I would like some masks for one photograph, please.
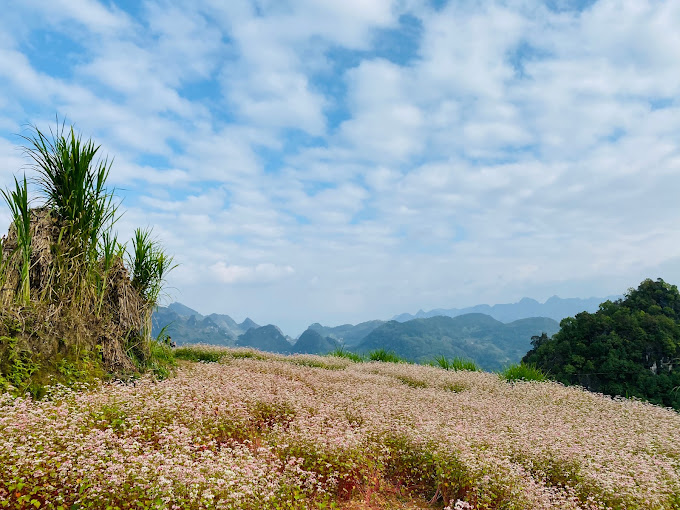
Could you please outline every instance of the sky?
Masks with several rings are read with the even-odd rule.
[[[458,0],[133,0],[0,0],[0,186],[7,187],[15,176],[33,175],[22,148],[31,125],[48,131],[59,117],[102,146],[101,153],[114,159],[108,184],[115,188],[123,214],[116,226],[121,239],[130,239],[136,226],[149,227],[179,265],[169,276],[163,303],[179,301],[205,314],[216,312],[280,326],[286,334],[299,335],[312,321],[330,325],[388,318],[403,312],[518,301],[523,295],[542,301],[551,296],[584,297],[620,294],[649,277],[680,284],[680,4],[673,0]],[[7,231],[9,212],[0,208],[0,230]]]

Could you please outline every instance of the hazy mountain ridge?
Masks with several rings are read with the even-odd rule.
[[[421,362],[431,361],[435,356],[458,357],[472,359],[482,368],[488,370],[496,370],[506,365],[519,362],[522,357],[531,347],[531,337],[546,332],[549,336],[559,331],[559,324],[553,319],[542,317],[522,319],[506,324],[484,314],[474,313],[454,317],[438,316],[420,319],[414,319],[406,322],[390,321],[373,330],[357,347],[357,351],[365,353],[375,349],[385,349],[394,352],[401,357],[410,361]]]
[[[359,344],[369,333],[386,322],[379,320],[373,320],[357,324],[358,325],[346,324],[334,327],[327,327],[317,323],[310,325],[308,329],[316,331],[321,335],[329,337],[348,347],[352,347]]]
[[[194,310],[180,303],[173,303],[166,307],[158,307],[152,316],[152,335],[157,336],[165,326],[165,333],[169,335],[177,345],[200,343],[229,346],[235,346],[239,336],[251,329],[260,327],[247,317],[240,325],[228,315],[220,314],[212,314],[205,316]]]
[[[583,311],[592,312],[597,311],[599,304],[607,300],[614,300],[623,297],[617,295],[604,298],[561,298],[557,296],[552,296],[543,303],[526,297],[515,303],[499,304],[494,305],[482,304],[459,309],[455,308],[447,309],[440,308],[427,311],[419,310],[416,314],[404,313],[394,316],[392,320],[403,322],[415,319],[442,316],[454,317],[471,313],[480,313],[488,315],[501,322],[506,323],[521,319],[536,317],[547,317],[559,322],[566,317],[571,317]]]
[[[342,346],[337,340],[329,336],[323,337],[318,331],[313,329],[310,327],[300,335],[294,346],[293,352],[301,354],[327,354]]]
[[[163,326],[168,325],[166,331],[177,345],[204,343],[217,345],[251,347],[261,350],[286,354],[291,353],[326,354],[341,346],[360,353],[380,348],[389,350],[408,360],[419,362],[429,361],[438,356],[471,358],[483,368],[495,369],[507,364],[518,362],[531,347],[531,336],[545,332],[550,336],[559,330],[559,323],[548,317],[523,318],[507,323],[482,313],[472,313],[449,317],[440,315],[432,317],[413,319],[406,322],[373,320],[354,325],[348,324],[332,327],[314,323],[296,340],[285,335],[274,325],[259,326],[248,318],[239,324],[226,314],[212,314],[205,316],[180,303],[173,303],[167,307],[159,307],[153,317],[153,334],[157,335]],[[540,304],[533,300],[524,299],[524,304]],[[478,305],[475,309],[494,308],[487,305]]]

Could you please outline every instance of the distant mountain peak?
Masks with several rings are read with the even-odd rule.
[[[605,299],[597,298],[568,298],[564,299],[553,295],[542,304],[536,300],[525,296],[515,303],[498,304],[494,305],[482,304],[459,309],[455,308],[449,309],[436,309],[425,312],[421,309],[415,314],[404,313],[394,316],[393,320],[404,322],[417,318],[428,318],[441,315],[452,317],[475,312],[482,312],[502,322],[507,323],[520,319],[535,317],[547,317],[559,322],[566,317],[574,316],[582,311],[595,312],[599,308],[599,304],[607,299],[616,299],[621,296],[609,296]]]
[[[237,346],[252,347],[261,350],[266,351],[284,353],[290,353],[292,347],[279,328],[270,324],[265,326],[250,329],[243,334],[239,336],[236,342]]]
[[[259,325],[249,318],[247,318],[239,325],[242,329],[246,330],[251,328],[255,328],[259,327]]]
[[[534,299],[532,298],[526,297],[524,297],[520,299],[519,303],[522,304],[534,304],[539,305],[540,303]]]
[[[283,337],[285,337],[285,336],[281,330],[280,328],[275,325],[271,324],[269,324],[259,328],[259,329],[264,330],[274,330],[280,335]]]
[[[302,333],[294,345],[292,352],[304,354],[326,354],[339,347],[338,341],[330,337],[324,337],[316,330],[310,327]]]
[[[204,317],[198,312],[181,303],[177,302],[172,302],[167,308],[182,317],[188,317],[195,316],[198,318]]]

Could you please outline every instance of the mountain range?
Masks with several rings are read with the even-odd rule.
[[[426,312],[420,309],[416,314],[402,313],[392,318],[399,322],[405,322],[413,319],[440,316],[454,317],[471,313],[480,313],[488,315],[501,322],[510,322],[520,319],[535,317],[547,317],[559,322],[564,318],[574,316],[579,313],[585,311],[592,313],[598,310],[599,304],[607,300],[616,300],[623,296],[617,295],[604,298],[597,298],[593,297],[585,299],[577,298],[560,298],[556,296],[551,297],[543,303],[526,297],[515,303],[499,304],[493,305],[483,304],[465,308],[435,309]]]
[[[166,307],[158,307],[152,317],[152,335],[156,336],[165,328],[164,333],[170,336],[178,345],[196,343],[204,343],[228,346],[235,346],[239,336],[254,328],[260,328],[257,324],[247,317],[242,323],[238,323],[229,316],[222,314],[212,314],[205,316],[194,310],[180,303],[173,303]]]
[[[297,340],[285,335],[274,325],[261,326],[248,318],[240,323],[223,314],[211,314],[206,316],[180,303],[173,303],[166,307],[158,307],[152,318],[152,334],[157,335],[163,331],[177,344],[205,343],[218,345],[252,347],[260,350],[287,354],[292,353],[326,354],[340,347],[360,353],[367,353],[378,348],[392,351],[404,359],[416,362],[432,361],[436,356],[471,358],[483,369],[493,370],[509,364],[518,362],[531,347],[531,337],[545,332],[550,336],[559,330],[559,320],[582,311],[595,311],[602,299],[562,299],[554,296],[542,304],[526,297],[515,304],[483,305],[462,309],[439,309],[428,312],[419,311],[416,315],[402,314],[390,321],[374,320],[354,325],[348,324],[330,327],[314,322]]]

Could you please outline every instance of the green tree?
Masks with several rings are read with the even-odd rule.
[[[660,280],[647,279],[636,289],[630,289],[624,298],[616,301],[604,301],[596,313],[583,312],[562,321],[560,331],[551,338],[532,337],[533,349],[526,354],[522,361],[535,365],[555,379],[566,384],[577,384],[591,390],[613,395],[642,398],[654,403],[680,409],[680,393],[677,389],[680,385],[680,294],[677,287]]]

